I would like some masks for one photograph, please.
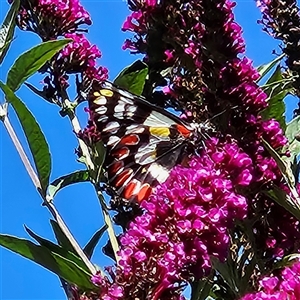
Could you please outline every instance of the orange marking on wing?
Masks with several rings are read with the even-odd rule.
[[[139,189],[140,183],[141,182],[137,180],[133,180],[125,187],[124,191],[124,195],[125,199],[129,199],[136,194],[136,193]]]
[[[127,157],[128,156],[130,152],[128,148],[126,147],[122,147],[124,148],[121,148],[117,150],[111,152],[111,155],[116,158],[120,159],[121,158]]]
[[[120,174],[116,177],[115,182],[115,186],[118,187],[122,186],[132,175],[133,170],[131,169],[127,169],[125,170]]]
[[[127,145],[134,145],[138,144],[139,140],[139,137],[135,134],[132,134],[125,136],[120,140],[120,144]]]
[[[117,173],[124,165],[124,162],[122,161],[116,161],[118,162],[114,162],[111,166],[110,165],[108,170],[109,172],[109,173],[113,174],[113,175]]]
[[[152,188],[151,187],[148,183],[144,183],[140,189],[137,195],[137,199],[139,203],[140,202],[146,199],[150,196],[152,192]]]
[[[191,131],[184,126],[182,125],[177,124],[176,126],[178,131],[179,131],[181,135],[183,135],[185,137],[189,137],[191,133]]]

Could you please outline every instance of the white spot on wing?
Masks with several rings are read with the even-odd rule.
[[[114,113],[113,116],[118,119],[124,119],[124,113],[122,112],[116,112],[118,113]]]
[[[94,103],[98,105],[105,105],[107,101],[107,99],[103,96],[99,97],[98,98],[94,100]]]
[[[106,81],[106,82],[103,83],[103,88],[112,89],[113,87],[114,86],[110,83]]]
[[[123,99],[125,96],[125,98],[134,99],[133,95],[127,92],[120,89],[120,90],[117,91],[124,97],[120,97]]]
[[[124,112],[125,110],[125,103],[124,103],[120,101],[117,102],[119,103],[115,106],[114,111],[114,112],[118,113],[120,112]]]
[[[98,122],[106,122],[108,120],[108,116],[104,115],[100,116],[99,115]]]
[[[120,126],[120,124],[118,122],[114,121],[111,122],[110,121],[102,131],[104,132],[109,131],[111,131],[111,133],[115,133],[118,129]]]
[[[138,150],[134,157],[135,157],[136,162],[142,165],[145,165],[150,163],[154,161],[157,157],[155,155],[156,153],[155,148],[156,150],[156,145],[150,145],[146,144],[148,145],[141,146]]]
[[[127,131],[131,131],[130,132],[135,129],[139,127],[139,125],[137,124],[132,124],[134,125],[130,125],[127,127]]]
[[[148,170],[152,176],[152,177],[156,178],[157,181],[161,183],[162,183],[167,179],[169,175],[169,171],[162,166],[156,163],[152,163],[149,168]]]
[[[165,116],[161,113],[156,111],[152,111],[152,112],[144,122],[143,124],[150,127],[168,127],[172,124],[175,124],[175,122],[171,119],[169,117]]]
[[[145,128],[140,125],[138,125],[134,124],[136,125],[131,125],[127,127],[127,129],[125,133],[126,134],[134,133],[139,134],[143,133],[145,130]]]
[[[134,105],[134,102],[130,99],[134,99],[133,98],[130,94],[127,94],[125,97],[121,96],[120,95],[120,100],[125,103],[130,105]]]
[[[125,108],[126,112],[134,113],[136,111],[137,107],[133,105],[126,105]]]
[[[114,136],[110,136],[108,140],[107,145],[109,146],[113,145],[113,146],[119,142],[120,140],[121,139],[117,136],[113,135]]]
[[[95,109],[96,113],[101,114],[105,114],[107,110],[107,107],[105,106],[101,106]]]

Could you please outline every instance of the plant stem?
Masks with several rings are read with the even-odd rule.
[[[108,210],[101,191],[98,191],[96,185],[95,188],[97,191],[97,195],[100,202],[103,214],[103,216],[105,223],[107,226],[107,230],[108,234],[111,244],[113,251],[117,264],[119,263],[120,259],[119,255],[117,253],[119,249],[119,245],[114,231],[110,215],[109,216]]]
[[[92,274],[96,274],[96,269],[87,257],[71,233],[61,217],[55,207],[52,201],[46,197],[46,198],[40,193],[41,197],[43,198],[44,204],[48,209],[53,217],[57,222],[62,231],[68,239],[76,252],[86,265],[91,273]],[[6,114],[0,118],[6,128],[11,139],[16,148],[23,163],[34,185],[39,192],[41,189],[41,185],[39,179],[28,158],[9,120]]]
[[[38,190],[41,190],[41,187],[40,182],[37,175],[30,162],[13,128],[7,116],[4,116],[2,120],[5,127],[8,132],[9,135],[18,152],[21,159],[33,183]]]
[[[104,199],[101,192],[98,188],[97,183],[93,182],[93,185],[97,193],[97,195],[101,205],[104,221],[107,226],[107,230],[109,238],[110,241],[112,246],[116,261],[118,263],[120,258],[117,254],[119,247],[116,237],[111,219],[111,217],[108,212]],[[92,161],[89,150],[85,143],[80,139],[78,138],[79,145],[83,155],[85,159],[86,165],[88,169],[93,171],[95,170],[95,166],[93,162]],[[78,119],[74,113],[70,112],[68,115],[72,124],[75,133],[79,133],[81,129]]]

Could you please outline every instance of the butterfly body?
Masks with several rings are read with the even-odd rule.
[[[120,196],[126,200],[140,202],[147,199],[156,185],[166,180],[172,167],[181,162],[191,145],[195,146],[203,137],[201,126],[195,123],[189,124],[167,111],[148,102],[143,98],[116,87],[112,83],[94,81],[88,96],[89,105],[93,120],[101,134],[101,138],[107,150],[106,157],[103,165],[106,171],[110,187]]]

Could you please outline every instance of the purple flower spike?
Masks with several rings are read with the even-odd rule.
[[[17,19],[18,26],[22,29],[32,31],[36,33],[41,37],[43,41],[54,39],[65,34],[77,31],[81,25],[91,25],[91,19],[88,13],[79,2],[79,0],[27,0],[21,0],[20,10]]]
[[[279,272],[275,270],[273,274],[262,278],[259,283],[259,292],[248,294],[241,298],[241,300],[257,300],[261,299],[282,300],[300,300],[300,264],[297,260],[291,267],[285,267]]]

